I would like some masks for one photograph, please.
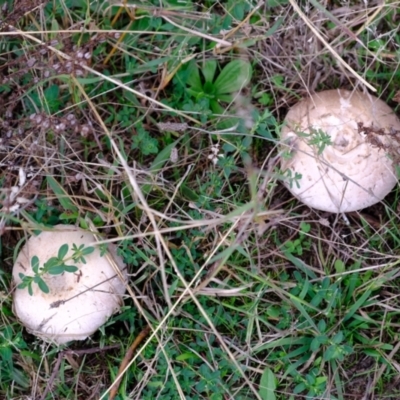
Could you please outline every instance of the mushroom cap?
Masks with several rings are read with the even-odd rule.
[[[356,91],[352,92],[338,89],[317,93],[293,106],[288,112],[281,133],[283,155],[281,163],[281,167],[286,176],[284,183],[294,196],[307,205],[317,209],[334,213],[355,211],[372,205],[382,200],[396,185],[397,179],[393,160],[399,159],[400,122],[391,108],[381,100],[373,96]],[[323,146],[320,138],[325,135],[330,137],[330,144]],[[292,179],[300,175],[300,179]]]
[[[61,344],[74,340],[84,340],[105,323],[112,314],[119,310],[122,304],[122,297],[125,292],[126,269],[121,258],[115,254],[115,247],[109,246],[107,255],[101,256],[98,246],[91,254],[85,256],[86,263],[75,262],[71,259],[65,264],[79,267],[76,273],[65,272],[59,275],[52,275],[46,274],[42,277],[50,289],[48,294],[41,291],[36,283],[32,284],[33,296],[28,293],[28,289],[15,289],[14,294],[13,309],[14,313],[29,332],[47,341]],[[40,267],[51,257],[57,257],[59,248],[64,244],[68,244],[69,248],[66,258],[73,256],[72,244],[79,246],[83,244],[86,246],[96,241],[93,234],[71,225],[56,225],[54,230],[41,232],[39,235],[30,237],[17,256],[12,273],[14,282],[16,286],[21,283],[20,273],[29,276],[34,276],[30,261],[35,254],[39,259]],[[124,281],[119,278],[109,260],[111,255],[120,270]]]

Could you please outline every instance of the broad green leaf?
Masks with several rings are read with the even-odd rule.
[[[192,61],[189,65],[186,72],[187,73],[187,77],[186,84],[191,87],[194,91],[198,92],[202,92],[202,84],[200,76],[199,69],[196,62]]]
[[[54,265],[50,267],[49,267],[47,272],[52,275],[57,275],[62,274],[65,270],[65,265],[61,264],[63,265]]]
[[[88,246],[90,247],[86,247],[82,250],[81,251],[81,255],[86,256],[94,252],[95,250],[96,249],[92,246]]]
[[[52,113],[59,110],[60,104],[61,106],[60,97],[60,90],[58,85],[52,85],[50,86],[44,90],[44,97],[46,101],[46,105],[47,105],[50,112]]]
[[[217,61],[215,60],[209,60],[204,63],[204,67],[202,68],[202,72],[204,76],[206,83],[212,83],[214,79],[215,73],[217,66]]]
[[[56,196],[58,200],[64,209],[67,210],[74,212],[72,213],[77,213],[78,209],[74,204],[69,197],[69,196],[63,188],[52,176],[48,175],[47,178],[47,182]]]
[[[65,257],[67,253],[69,248],[68,244],[63,244],[59,249],[58,254],[58,258],[61,260],[65,258],[63,257]]]
[[[13,336],[13,332],[11,326],[5,326],[2,332],[0,332],[0,336],[2,335],[4,339],[9,340],[11,341]]]
[[[326,330],[326,323],[324,319],[321,319],[318,323],[318,327],[321,333],[325,332]]]
[[[185,184],[186,183],[183,183],[180,188],[180,191],[183,196],[190,201],[198,201],[199,199],[199,195]]]
[[[38,273],[39,265],[39,258],[37,256],[33,256],[31,260],[31,265],[32,269],[36,274]]]
[[[50,292],[49,288],[45,282],[42,278],[40,278],[37,283],[41,291],[47,294]]]
[[[12,366],[12,351],[10,347],[0,347],[0,355],[3,361],[9,365],[9,367]],[[5,346],[5,344],[2,345]]]
[[[56,257],[51,257],[50,259],[46,261],[44,265],[44,269],[47,270],[55,266],[58,266],[60,264],[60,260]]]
[[[262,399],[265,400],[275,400],[276,398],[275,394],[276,384],[276,379],[271,369],[267,368],[265,368],[263,373],[261,377],[260,384],[259,394]]]
[[[332,340],[332,342],[336,344],[340,344],[344,339],[344,336],[343,331],[340,331],[336,333]]]
[[[65,265],[64,267],[64,271],[67,272],[73,273],[78,271],[78,267],[74,266]]]
[[[330,360],[338,358],[339,353],[338,352],[338,348],[334,345],[330,345],[332,346],[329,346],[324,354],[324,358],[323,356],[324,361],[330,361]]]
[[[218,76],[214,84],[216,89],[216,95],[226,94],[236,92],[240,90],[245,87],[249,82],[251,78],[252,73],[252,69],[250,63],[246,61],[242,60],[234,60],[227,64]]]
[[[293,393],[295,394],[299,394],[300,393],[306,389],[306,387],[305,383],[301,383],[299,384],[293,389]]]
[[[13,368],[11,375],[12,380],[15,384],[27,389],[30,388],[31,383],[23,371],[18,368]]]
[[[286,360],[295,359],[300,356],[304,354],[306,358],[309,358],[311,355],[310,350],[311,342],[303,346],[301,346],[290,352],[285,356],[281,359]]]
[[[310,346],[310,349],[313,353],[314,352],[318,351],[319,347],[320,349],[321,343],[319,339],[319,337],[317,337],[313,339]]]
[[[277,348],[285,346],[289,346],[304,345],[304,344],[308,345],[311,341],[309,339],[303,336],[303,337],[296,338],[298,337],[287,337],[279,339],[263,344],[256,348],[256,354],[261,351]]]
[[[362,350],[364,351],[362,352],[368,356],[373,357],[377,359],[382,359],[382,354],[378,351],[374,349],[370,349],[366,348],[368,349]]]
[[[172,143],[168,145],[158,153],[156,157],[150,166],[150,170],[152,173],[156,173],[161,170],[171,157],[171,153],[173,149],[179,142],[184,136],[182,136]],[[149,194],[152,189],[153,185],[151,183],[147,183],[142,186],[142,190],[144,194]],[[130,206],[133,208],[136,206],[133,202]],[[128,210],[125,208],[124,212]]]
[[[63,212],[59,217],[60,220],[76,220],[78,218],[79,214],[78,212],[73,213],[69,211],[65,212]]]
[[[220,114],[220,115],[224,114],[225,109],[219,104],[217,100],[211,99],[210,102],[210,107],[213,113],[216,114]]]
[[[223,102],[230,103],[234,100],[235,96],[235,94],[218,94],[218,100]]]
[[[17,288],[20,289],[25,289],[28,285],[28,281],[24,280],[24,281],[19,284],[18,284]],[[21,278],[21,275],[24,275],[20,273],[19,275],[20,275]]]
[[[337,259],[334,264],[334,265],[336,272],[337,273],[341,273],[345,272],[345,265],[343,261],[339,259]]]
[[[201,90],[197,90],[189,88],[187,88],[186,91],[192,96],[197,98],[199,95],[200,97],[204,95],[203,89],[201,87]]]
[[[183,353],[176,357],[176,360],[179,361],[185,361],[189,359],[198,359],[199,357],[195,354],[191,352],[185,352],[187,353]]]

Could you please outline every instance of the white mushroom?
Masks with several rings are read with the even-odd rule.
[[[112,314],[119,310],[122,304],[122,297],[125,291],[126,270],[121,258],[115,254],[115,250],[112,246],[108,247],[109,252],[102,256],[97,246],[92,253],[84,257],[86,263],[72,260],[72,245],[87,247],[91,243],[95,243],[94,234],[69,225],[56,225],[54,230],[41,232],[39,235],[30,237],[17,256],[13,270],[13,279],[16,287],[14,293],[13,309],[15,314],[30,333],[38,336],[45,340],[60,344],[73,340],[84,340],[105,323]],[[69,249],[64,259],[68,259],[64,265],[76,266],[78,270],[74,273],[66,272],[56,275],[44,274],[42,277],[49,289],[49,293],[45,293],[33,282],[31,296],[26,288],[22,289],[17,287],[22,281],[23,276],[35,276],[30,262],[35,255],[39,259],[40,268],[52,257],[57,257],[60,247],[65,244],[69,244]],[[112,265],[114,260],[121,273],[117,274]]]
[[[393,188],[397,182],[395,163],[399,160],[400,122],[390,107],[381,100],[373,96],[356,91],[352,92],[345,90],[329,90],[315,94],[292,107],[288,113],[281,133],[282,145],[282,155],[281,168],[285,175],[285,184],[294,196],[307,205],[317,209],[336,213],[355,211],[372,205],[382,200]]]

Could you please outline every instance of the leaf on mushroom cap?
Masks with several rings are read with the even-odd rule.
[[[45,281],[48,288],[47,294],[40,286],[35,285],[31,287],[32,297],[26,288],[22,289],[16,288],[14,293],[13,310],[16,315],[29,332],[40,337],[44,340],[62,344],[72,340],[83,340],[95,332],[114,313],[120,309],[122,302],[122,297],[125,291],[126,270],[122,259],[116,255],[113,247],[109,245],[109,254],[102,256],[98,247],[84,256],[85,263],[80,260],[72,260],[72,243],[78,247],[93,244],[95,239],[93,234],[71,225],[56,225],[52,231],[43,231],[39,235],[31,237],[23,247],[18,255],[13,268],[13,279],[16,286],[21,284],[23,275],[34,275],[31,265],[31,260],[37,258],[41,266],[51,259],[56,259],[60,256],[71,258],[71,262],[79,269],[74,273],[63,272],[52,275],[59,270],[45,274],[41,279]],[[114,260],[120,272],[115,270],[110,260]]]
[[[289,110],[281,133],[282,145],[282,155],[281,167],[287,178],[285,184],[294,196],[307,205],[317,209],[336,213],[355,211],[372,205],[382,200],[393,188],[397,182],[394,164],[399,158],[400,122],[391,108],[381,100],[371,95],[355,91],[339,90],[328,90],[316,94],[298,103]]]

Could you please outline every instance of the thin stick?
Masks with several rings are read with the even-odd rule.
[[[176,27],[177,27],[182,30],[192,34],[209,40],[215,42],[220,46],[222,46],[227,47],[225,46],[231,47],[232,43],[228,41],[221,39],[216,38],[212,36],[205,34],[199,31],[190,29],[176,23],[169,18],[168,19],[165,15],[161,15],[162,18],[168,22]]]
[[[118,47],[124,39],[127,33],[128,32],[123,32],[117,41],[113,46],[103,63],[105,65],[107,65],[112,56],[114,55],[118,48]],[[131,21],[128,25],[126,29],[127,31],[132,25],[133,21]]]
[[[232,29],[224,36],[224,40],[228,39],[230,37],[239,30],[242,26],[246,24],[254,14],[257,10],[258,11],[265,2],[264,0],[258,2],[258,3],[251,12],[248,13],[248,14],[236,27]]]
[[[372,15],[368,17],[367,21],[357,30],[356,35],[358,35],[366,29],[373,21],[376,17],[382,10],[386,5],[386,4],[385,0],[383,0],[381,4],[380,4]]]
[[[152,329],[148,326],[142,330],[131,345],[125,355],[121,363],[115,380],[111,386],[109,393],[109,400],[114,400],[117,394],[121,381],[123,375],[126,368],[133,356],[133,355],[137,348],[148,334],[149,334]]]
[[[135,9],[137,8],[133,8],[133,16],[130,12],[128,8],[126,8],[126,0],[124,0],[124,6],[123,6],[119,8],[117,13],[111,23],[111,26],[115,26],[114,25],[118,19],[121,14],[123,9],[125,9],[129,16],[131,20],[127,28],[126,27],[127,32],[130,28],[135,19]],[[122,42],[126,35],[126,33],[123,33],[119,38],[117,42],[113,47],[108,55],[104,61],[104,65],[106,65],[118,48],[119,44]]]

